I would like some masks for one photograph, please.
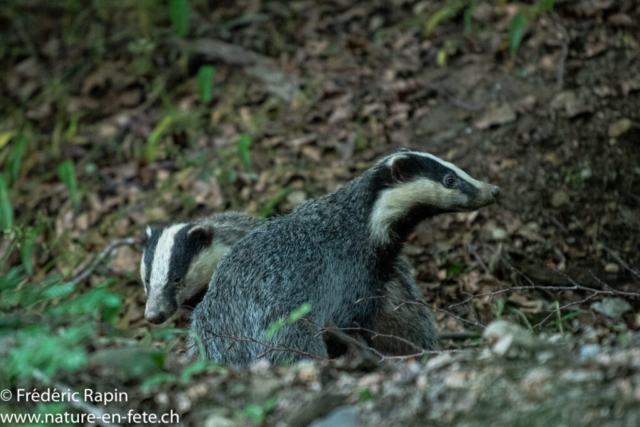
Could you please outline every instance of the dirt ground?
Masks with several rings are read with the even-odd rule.
[[[555,334],[565,334],[567,355],[554,348],[559,364],[542,368],[539,354],[499,369],[499,358],[484,362],[480,351],[440,365],[428,363],[458,354],[440,355],[428,362],[368,362],[370,355],[352,355],[336,365],[320,362],[290,369],[259,366],[251,373],[209,369],[199,372],[197,385],[169,381],[150,388],[136,407],[181,408],[185,424],[220,426],[251,424],[304,426],[340,405],[358,408],[361,425],[419,424],[426,417],[436,425],[492,425],[488,393],[501,397],[518,384],[523,394],[510,403],[535,408],[523,419],[505,413],[500,425],[541,425],[550,421],[539,414],[567,411],[586,417],[579,423],[567,417],[561,425],[639,425],[630,408],[640,400],[636,343],[640,326],[638,287],[640,280],[640,8],[635,1],[556,1],[551,11],[529,15],[520,47],[512,53],[508,37],[514,15],[530,11],[535,3],[477,2],[473,9],[460,8],[427,29],[437,14],[456,1],[247,1],[193,4],[188,37],[175,36],[167,16],[156,17],[143,7],[77,7],[65,2],[13,4],[0,14],[0,137],[18,130],[27,136],[27,148],[10,194],[16,224],[37,228],[30,279],[34,284],[56,274],[73,281],[114,238],[139,237],[144,224],[176,222],[230,209],[271,216],[284,213],[305,200],[337,189],[382,156],[402,147],[430,152],[456,164],[472,176],[502,187],[502,203],[476,212],[441,216],[420,224],[406,249],[425,298],[443,332],[469,332],[471,339],[444,339],[443,350],[485,348],[479,336],[498,317],[517,323],[548,340]],[[140,377],[117,377],[102,359],[133,344],[178,353],[185,345],[172,328],[187,326],[184,318],[158,328],[144,322],[144,293],[137,275],[141,245],[125,245],[78,285],[80,294],[113,277],[123,302],[115,329],[123,333],[127,341],[88,344],[90,364],[78,376],[61,375],[66,385],[140,387]],[[587,383],[596,409],[605,406],[612,412],[581,411],[571,396],[557,406],[542,404]],[[82,200],[75,207],[55,170],[64,159],[73,159]],[[203,105],[198,96],[197,71],[203,64],[216,67],[212,99]],[[603,346],[598,361],[571,377],[569,363],[584,354],[583,345]],[[25,261],[6,233],[0,246],[6,269]],[[302,416],[293,396],[296,391],[315,402],[308,418]],[[12,142],[0,145],[0,158],[9,172]],[[238,139],[250,139],[250,161],[238,154]],[[398,414],[390,402],[408,404],[406,413]],[[559,378],[545,393],[537,385]],[[275,393],[280,396],[274,407],[265,404]],[[197,403],[207,393],[207,408]]]

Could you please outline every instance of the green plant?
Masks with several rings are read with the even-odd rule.
[[[7,183],[4,178],[4,177],[0,175],[0,230],[2,231],[11,230],[13,223],[13,209],[10,198]]]
[[[246,173],[247,172],[251,172],[252,168],[251,165],[251,155],[250,148],[252,143],[252,139],[250,135],[244,134],[240,136],[238,142],[238,154],[241,162]]]
[[[286,325],[294,323],[307,314],[311,311],[311,304],[305,303],[293,312],[287,317],[277,321],[268,328],[265,332],[265,337],[270,340],[275,334],[279,330]]]
[[[169,0],[169,13],[174,30],[177,34],[183,37],[186,36],[189,30],[189,0]]]
[[[527,22],[527,18],[524,13],[519,13],[514,16],[511,22],[510,27],[510,38],[509,36],[511,52],[512,56],[515,56],[517,50],[520,45],[524,32]]]
[[[213,81],[215,74],[215,68],[212,66],[201,66],[198,71],[197,76],[198,89],[199,93],[200,101],[204,104],[208,103],[212,99],[213,95]]]
[[[78,189],[74,164],[72,160],[68,160],[59,165],[58,173],[61,180],[64,184],[70,193],[72,204],[77,210],[80,207],[81,197]]]
[[[267,413],[278,405],[278,397],[273,397],[261,405],[255,404],[251,404],[246,407],[243,413],[243,416],[252,418],[253,422],[256,424],[261,424],[264,420]]]
[[[278,204],[283,199],[293,191],[293,188],[288,186],[278,191],[275,197],[260,211],[259,216],[263,218],[267,218],[273,211]]]

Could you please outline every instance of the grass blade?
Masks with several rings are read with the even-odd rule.
[[[252,141],[251,136],[246,134],[244,134],[239,137],[238,144],[238,153],[242,164],[244,168],[245,172],[251,172],[251,156],[250,149]]]
[[[212,98],[213,96],[213,81],[215,74],[215,68],[212,66],[201,66],[198,71],[197,78],[198,89],[201,102],[206,105]]]
[[[0,230],[4,231],[12,228],[13,224],[13,210],[10,199],[8,189],[7,183],[2,175],[0,175]]]
[[[61,180],[65,185],[69,192],[70,192],[72,204],[76,209],[80,207],[80,195],[78,189],[76,177],[74,164],[72,160],[68,160],[59,165],[58,171]]]
[[[169,0],[169,12],[174,30],[179,35],[183,37],[187,35],[189,28],[189,4],[188,0]]]
[[[527,20],[526,16],[521,13],[517,13],[514,17],[511,22],[510,31],[510,38],[511,54],[514,55],[519,47],[523,36]]]

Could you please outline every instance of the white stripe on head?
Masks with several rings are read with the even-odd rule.
[[[458,176],[466,181],[478,189],[482,188],[483,183],[471,177],[465,172],[453,164],[445,161],[433,155],[428,153],[418,152],[413,152],[413,154],[420,155],[428,158],[439,163],[455,172]]]
[[[169,277],[170,262],[176,234],[183,228],[187,226],[187,224],[176,224],[164,229],[158,241],[153,258],[149,286],[150,290],[163,287],[168,283]]]

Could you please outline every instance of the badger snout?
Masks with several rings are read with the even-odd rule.
[[[149,323],[156,324],[160,324],[167,320],[169,316],[165,313],[157,311],[154,311],[150,312],[146,311],[145,314],[145,318]]]
[[[494,185],[491,189],[491,193],[495,200],[499,199],[500,195],[501,192],[500,187]]]
[[[172,316],[177,310],[177,304],[172,304],[165,301],[159,302],[153,299],[148,299],[147,304],[145,310],[145,319],[149,322],[153,324],[160,324],[164,322]]]

